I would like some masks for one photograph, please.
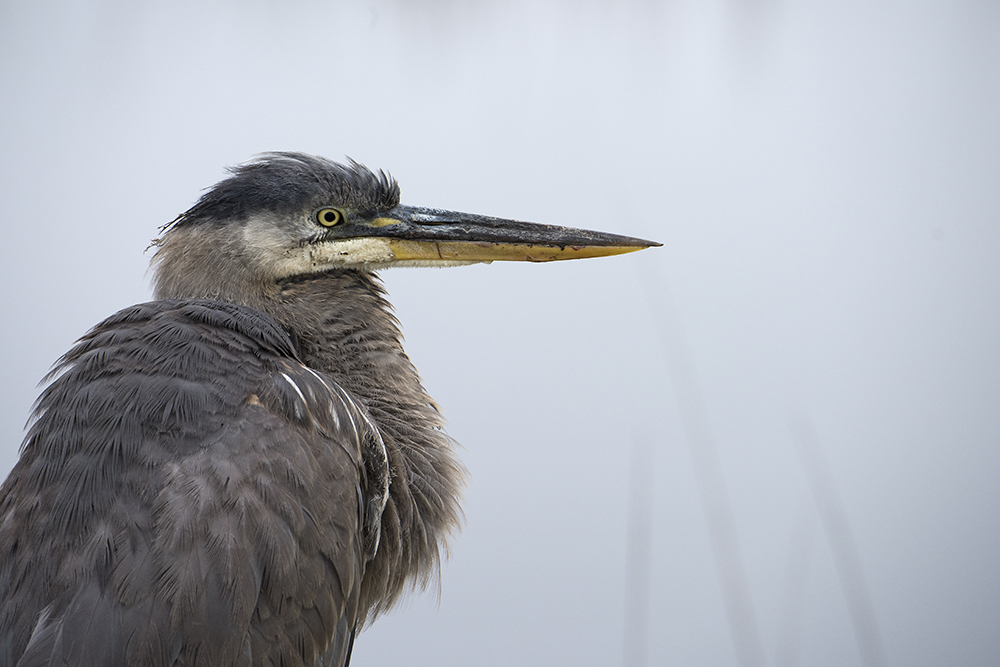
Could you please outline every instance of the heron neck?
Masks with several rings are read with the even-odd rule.
[[[305,364],[330,376],[366,406],[385,443],[392,477],[387,505],[382,517],[382,540],[375,560],[368,564],[362,590],[362,604],[374,615],[389,607],[409,583],[425,586],[432,578],[447,537],[459,524],[458,502],[465,472],[455,453],[454,442],[444,433],[441,413],[423,388],[418,374],[402,347],[400,329],[379,279],[372,273],[349,270],[289,279],[279,283],[279,293],[266,309],[291,335]]]
[[[399,325],[385,296],[384,289],[375,275],[359,271],[341,271],[287,279],[280,282],[275,300],[264,307],[291,334],[304,363],[331,376],[346,389],[365,402],[370,409],[390,416],[401,409],[406,413],[430,400],[424,391],[416,371],[402,347]]]

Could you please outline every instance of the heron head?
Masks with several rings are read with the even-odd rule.
[[[353,161],[342,164],[308,154],[269,152],[231,170],[231,175],[206,192],[193,207],[163,228],[153,260],[157,298],[205,297],[242,302],[241,294],[257,294],[285,278],[343,269],[376,270],[393,266],[429,266],[456,265],[498,261],[547,261],[621,254],[661,244],[625,236],[399,204],[399,185],[387,173],[372,171]]]

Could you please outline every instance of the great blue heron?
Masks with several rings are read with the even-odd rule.
[[[51,375],[57,377],[40,396],[18,462],[0,490],[0,665],[158,666],[347,665],[358,625],[390,607],[407,585],[426,583],[438,564],[440,548],[457,523],[463,472],[438,411],[401,346],[400,331],[374,270],[390,266],[460,264],[501,260],[543,261],[618,254],[659,244],[622,236],[399,205],[399,187],[386,173],[297,153],[271,153],[240,166],[163,230],[153,260],[156,301],[127,308],[96,326],[57,363]]]

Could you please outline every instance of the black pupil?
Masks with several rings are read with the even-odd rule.
[[[328,223],[333,223],[336,219],[336,215],[333,211],[328,211],[324,213],[324,221]]]

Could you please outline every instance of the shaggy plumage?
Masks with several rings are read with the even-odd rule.
[[[153,262],[156,301],[126,309],[95,327],[58,364],[39,402],[18,463],[0,489],[0,667],[66,665],[81,667],[225,667],[347,665],[357,628],[391,606],[408,587],[428,584],[435,572],[447,538],[459,525],[463,470],[439,412],[402,347],[400,330],[373,269],[399,265],[446,265],[499,260],[546,261],[624,253],[659,244],[617,235],[400,205],[398,185],[384,173],[295,153],[272,153],[240,166],[161,232]]]
[[[270,255],[253,245],[269,233],[296,248],[303,230],[315,235],[312,210],[331,203],[355,215],[372,215],[398,203],[398,186],[383,174],[297,154],[271,154],[238,168],[164,231],[154,263],[157,301],[126,309],[92,329],[55,367],[55,380],[40,398],[18,463],[0,490],[0,665],[345,665],[359,624],[390,607],[408,585],[426,585],[435,571],[447,535],[457,527],[463,471],[436,407],[402,348],[400,331],[376,276],[361,269],[323,267],[315,272],[275,277],[269,271]]]

